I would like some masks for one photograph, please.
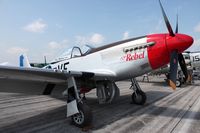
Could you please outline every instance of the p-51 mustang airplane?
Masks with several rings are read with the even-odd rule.
[[[114,82],[127,79],[131,79],[132,84],[131,88],[133,89],[132,99],[135,104],[143,105],[146,100],[146,96],[139,86],[135,78],[136,77],[144,74],[170,63],[170,73],[169,84],[174,90],[176,87],[176,78],[178,62],[179,61],[181,68],[186,71],[185,61],[181,53],[192,45],[193,41],[193,38],[187,35],[178,33],[178,23],[176,26],[176,32],[173,31],[166,15],[160,1],[159,2],[163,16],[169,33],[157,34],[153,34],[130,39],[117,42],[96,48],[92,48],[90,47],[88,51],[83,53],[79,47],[74,47],[69,58],[59,58],[45,67],[45,69],[10,67],[0,66],[0,78],[20,80],[44,82],[48,83],[42,94],[50,94],[56,84],[66,84],[66,89],[63,93],[68,96],[67,103],[67,116],[71,116],[74,124],[80,127],[90,124],[92,120],[92,114],[90,109],[82,100],[81,94],[85,94],[91,90],[96,88],[99,103],[111,103],[119,94],[119,90]],[[186,77],[187,73],[185,73]]]

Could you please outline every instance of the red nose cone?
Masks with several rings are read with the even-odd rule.
[[[190,36],[183,34],[177,34],[173,37],[168,35],[166,37],[166,41],[168,48],[168,49],[170,53],[175,50],[178,50],[179,53],[181,53],[190,47],[193,43],[193,38]]]

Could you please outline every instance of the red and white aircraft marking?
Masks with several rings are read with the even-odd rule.
[[[138,76],[142,75],[167,64],[170,62],[170,78],[169,83],[172,88],[175,89],[176,75],[177,71],[178,61],[186,77],[188,77],[186,70],[185,62],[181,53],[192,45],[193,41],[193,38],[187,35],[178,33],[178,23],[175,33],[173,31],[161,4],[160,5],[165,21],[169,33],[161,34],[155,34],[129,39],[96,48],[91,48],[83,54],[80,48],[74,47],[69,58],[64,58],[58,59],[45,67],[46,69],[26,68],[10,67],[0,66],[0,74],[1,78],[31,81],[46,82],[47,86],[44,90],[43,94],[50,94],[56,84],[66,84],[66,89],[63,93],[68,96],[67,103],[67,116],[72,116],[72,120],[75,125],[82,127],[91,123],[92,119],[92,115],[89,108],[82,100],[81,93],[85,94],[96,87],[99,103],[109,103],[119,96],[119,90],[115,83],[115,82],[120,80],[131,79],[132,83],[131,88],[135,91],[132,95],[132,99],[134,103],[142,105],[146,100],[146,96],[139,86],[137,82],[134,78]]]

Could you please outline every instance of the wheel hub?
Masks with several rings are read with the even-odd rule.
[[[80,125],[81,124],[84,122],[84,116],[82,111],[78,111],[81,113],[78,113],[73,116],[74,122]]]
[[[180,81],[178,79],[176,82],[176,86],[180,86]]]

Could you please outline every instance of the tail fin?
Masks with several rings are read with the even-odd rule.
[[[20,55],[19,60],[19,66],[22,67],[31,67],[27,56],[25,54],[21,54],[23,55]]]

